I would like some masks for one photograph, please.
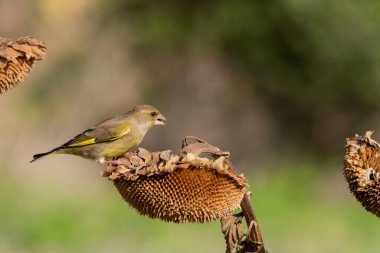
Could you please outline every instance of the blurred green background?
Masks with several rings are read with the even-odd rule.
[[[124,202],[109,182],[100,176],[101,165],[72,156],[57,156],[29,164],[33,154],[51,149],[98,122],[126,110],[134,105],[145,103],[157,106],[169,120],[167,126],[152,128],[141,145],[151,150],[179,150],[181,139],[186,135],[196,135],[230,152],[236,168],[249,178],[254,197],[254,205],[269,252],[376,252],[380,250],[378,218],[364,211],[349,192],[342,175],[345,138],[373,129],[377,140],[380,129],[379,111],[380,81],[380,1],[277,0],[257,1],[176,1],[118,0],[108,1],[0,0],[0,36],[14,39],[29,34],[46,42],[49,53],[45,60],[36,64],[32,73],[23,84],[0,97],[0,252],[60,252],[224,252],[225,245],[218,222],[204,225],[191,224],[177,225],[141,217]]]

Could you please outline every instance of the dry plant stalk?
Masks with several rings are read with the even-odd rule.
[[[228,152],[223,152],[199,138],[189,137],[184,140],[182,152],[177,155],[170,151],[152,152],[140,148],[135,152],[129,152],[117,160],[117,164],[108,166],[102,175],[113,181],[119,192],[126,201],[141,214],[154,218],[177,223],[190,222],[196,222],[200,223],[209,222],[228,215],[238,208],[246,191],[247,181],[243,175],[236,175],[228,156]],[[196,140],[195,143],[187,144],[188,139]]]
[[[15,42],[5,38],[0,37],[0,94],[15,86],[24,81],[27,75],[31,70],[33,65],[36,60],[42,60],[46,53],[46,48],[43,42],[29,36],[25,36],[20,38]]]
[[[356,198],[363,206],[366,210],[380,217],[380,144],[371,138],[373,131],[367,131],[364,137],[357,135],[353,138],[346,138],[346,154],[344,160],[344,176],[349,185],[349,188]]]
[[[265,253],[269,252],[265,250],[264,244],[262,236],[257,219],[250,201],[251,197],[251,192],[246,192],[241,203],[241,207],[242,211],[241,213],[221,218],[222,234],[223,232],[226,242],[226,253]],[[242,221],[244,217],[247,224],[248,229],[247,233],[243,233],[243,229]]]

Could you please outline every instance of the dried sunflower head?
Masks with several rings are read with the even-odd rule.
[[[371,138],[373,131],[367,131],[364,137],[357,135],[353,138],[346,138],[346,153],[344,161],[344,175],[351,191],[359,202],[361,203],[366,210],[380,217],[380,144]]]
[[[152,152],[142,149],[135,152],[129,152],[119,159],[119,165],[115,166],[110,165],[103,174],[114,182],[115,186],[126,201],[142,215],[178,223],[189,222],[208,222],[226,216],[239,207],[247,186],[247,180],[241,175],[236,175],[228,158],[218,149],[206,143],[194,143],[194,148],[188,147],[179,155],[172,154],[170,151]],[[201,156],[207,152],[210,156]]]
[[[46,53],[46,48],[43,42],[35,39],[29,36],[19,38],[16,42],[0,37],[0,94],[17,85],[26,79],[26,75],[30,72],[33,65],[36,60],[42,60]]]

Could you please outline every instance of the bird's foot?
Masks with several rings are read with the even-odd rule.
[[[104,163],[108,164],[106,165],[110,165],[117,166],[123,164],[120,160],[115,159],[113,160],[105,160]]]

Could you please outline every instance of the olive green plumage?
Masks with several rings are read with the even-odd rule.
[[[56,154],[70,154],[97,161],[102,163],[105,161],[118,157],[135,148],[140,144],[147,131],[154,125],[164,125],[166,120],[164,116],[154,107],[147,105],[139,105],[132,108],[129,112],[115,116],[107,120],[100,123],[94,127],[87,130],[76,136],[66,143],[48,152],[34,155],[32,162],[47,155]]]

